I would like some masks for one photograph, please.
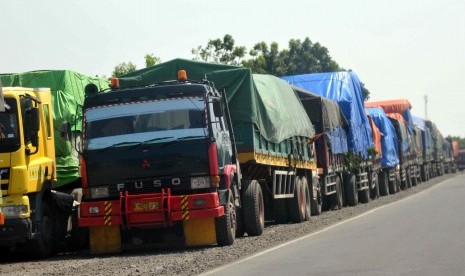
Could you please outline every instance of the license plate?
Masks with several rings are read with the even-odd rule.
[[[138,212],[150,211],[159,209],[159,202],[138,202],[133,204],[133,211]]]

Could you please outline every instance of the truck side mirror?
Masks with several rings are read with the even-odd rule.
[[[215,117],[221,117],[223,116],[223,112],[221,103],[220,99],[214,99],[213,104],[213,109]]]
[[[30,137],[32,146],[36,148],[36,151],[33,153],[36,153],[38,149],[39,141],[39,137],[38,132],[40,128],[40,117],[39,108],[35,107],[33,107],[28,110],[30,114],[30,123],[31,135]]]
[[[39,109],[36,107],[32,107],[29,111],[30,113],[31,123],[30,127],[32,132],[34,132],[35,133],[39,131],[40,127],[40,116]]]

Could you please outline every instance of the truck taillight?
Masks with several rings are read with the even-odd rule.
[[[218,176],[219,172],[218,164],[218,160],[217,147],[215,142],[214,142],[212,143],[211,143],[208,150],[209,162],[209,167],[210,175],[213,176]]]
[[[87,176],[86,163],[82,155],[80,157],[80,171],[82,184],[82,188],[88,188]]]

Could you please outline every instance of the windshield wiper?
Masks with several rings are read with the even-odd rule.
[[[162,146],[170,145],[171,144],[177,142],[188,140],[192,140],[200,138],[207,138],[204,136],[200,135],[196,135],[194,136],[188,136],[180,137],[178,138],[163,144]]]
[[[131,145],[132,146],[138,145],[142,143],[143,142],[120,142],[122,143],[117,143],[107,147],[101,149],[101,150],[105,150],[111,148],[115,148],[125,146]]]
[[[143,145],[149,144],[154,142],[167,139],[174,138],[173,136],[169,136],[165,137],[159,137],[146,140],[140,143]]]

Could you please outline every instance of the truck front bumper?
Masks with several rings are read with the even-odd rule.
[[[119,200],[104,201],[82,202],[80,206],[80,211],[79,226],[84,227],[93,226],[116,225],[120,225],[124,228],[139,227],[168,227],[173,225],[178,222],[204,218],[216,218],[224,215],[224,207],[219,205],[218,193],[208,193],[185,195],[171,195],[170,190],[168,189],[158,193],[131,195],[127,193],[121,193]]]
[[[30,218],[20,218],[16,219],[5,219],[5,224],[0,225],[0,246],[13,246],[18,243],[25,242],[31,235],[32,223]]]

